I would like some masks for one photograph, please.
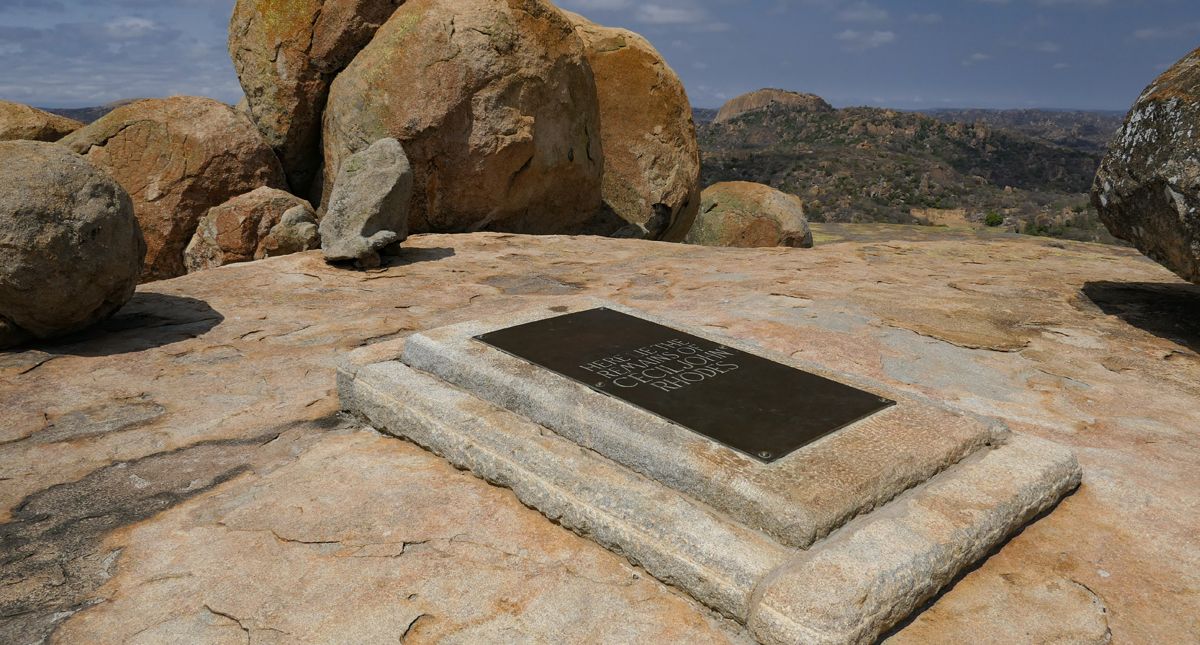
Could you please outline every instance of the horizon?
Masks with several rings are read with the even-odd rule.
[[[683,80],[693,107],[715,110],[729,98],[767,86],[820,95],[836,107],[883,107],[908,111],[961,109],[1126,112],[1139,93],[1169,66],[1200,44],[1200,17],[1178,0],[937,0],[886,3],[851,0],[665,0],[642,5],[628,0],[563,0],[555,4],[605,25],[628,28],[648,38]],[[242,94],[226,49],[226,29],[235,0],[0,0],[0,98],[51,109],[78,109],[141,96],[199,95],[235,104]]]

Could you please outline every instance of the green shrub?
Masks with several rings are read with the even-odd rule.
[[[1004,222],[1004,216],[997,212],[993,211],[987,213],[984,219],[985,226],[996,227],[1002,225]]]

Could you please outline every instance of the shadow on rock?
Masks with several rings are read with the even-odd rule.
[[[207,332],[223,321],[224,317],[205,302],[194,298],[140,291],[120,310],[112,317],[84,331],[59,338],[29,345],[24,349],[34,349],[55,355],[94,356],[109,356],[146,350],[197,337]]]
[[[394,252],[390,249],[386,252],[381,269],[404,266],[421,262],[436,261],[456,256],[453,248],[436,247],[430,248],[421,248],[401,247]]]
[[[1081,292],[1106,314],[1118,317],[1127,323],[1196,352],[1200,352],[1200,286],[1182,283],[1162,283],[1097,281],[1086,283]]]

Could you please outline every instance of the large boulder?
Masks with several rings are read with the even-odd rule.
[[[686,243],[709,246],[744,247],[769,247],[780,246],[809,248],[813,246],[813,237],[804,213],[802,201],[795,196],[761,184],[737,181],[714,184],[702,192],[700,212],[686,238]]]
[[[324,136],[326,195],[344,160],[383,137],[397,138],[410,159],[415,174],[409,226],[415,232],[454,232],[485,229],[527,233],[575,232],[600,211],[602,160],[595,84],[579,38],[566,18],[545,0],[411,0],[402,5],[332,85],[325,115]]]
[[[287,185],[277,158],[248,118],[216,100],[192,97],[142,100],[117,109],[59,142],[107,170],[129,193],[148,246],[143,280],[165,279],[185,274],[183,254],[201,219],[212,207],[262,186],[282,188]]]
[[[309,250],[319,247],[316,214],[308,202],[282,190],[266,187],[262,187],[249,193],[241,195],[213,208],[200,220],[195,234],[185,251],[185,263],[188,273],[220,266]]]
[[[83,126],[80,122],[21,104],[0,100],[0,141],[27,140],[50,142],[58,140]]]
[[[229,31],[229,51],[246,97],[249,113],[282,162],[292,188],[298,194],[309,194],[313,180],[318,177],[321,159],[320,136],[322,115],[330,84],[337,73],[346,67],[403,0],[237,0],[231,20]]]
[[[79,330],[113,314],[133,296],[146,249],[128,194],[109,175],[63,147],[49,143],[14,141],[0,144],[0,250],[0,349],[30,338],[47,338]]]
[[[1158,77],[1141,95],[1127,116],[1123,127],[1113,140],[1097,174],[1092,191],[1092,200],[1108,230],[1115,236],[1133,243],[1140,251],[1191,282],[1200,283],[1200,49],[1196,49]]]
[[[576,14],[565,12],[583,41],[587,58],[595,77],[600,114],[600,129],[604,166],[602,186],[605,205],[625,224],[623,230],[603,232],[680,242],[691,226],[699,207],[700,183],[700,158],[691,106],[682,82],[657,51],[641,36],[626,30],[599,26]]]
[[[355,260],[360,266],[371,267],[380,265],[379,251],[390,245],[403,241],[408,236],[408,211],[413,189],[413,172],[409,161],[400,143],[391,137],[376,142],[365,150],[349,157],[342,165],[332,192],[329,209],[319,225],[321,245],[326,260],[333,262]]]
[[[740,95],[726,102],[719,110],[713,123],[720,123],[728,121],[747,113],[777,105],[812,112],[831,112],[835,109],[818,95],[801,93],[781,89],[767,88]]]

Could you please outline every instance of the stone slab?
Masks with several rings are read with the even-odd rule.
[[[787,548],[762,533],[739,525],[726,515],[459,388],[394,360],[359,367],[345,366],[339,372],[339,393],[344,405],[381,430],[413,441],[492,482],[512,489],[521,500],[557,522],[642,565],[650,574],[691,594],[694,598],[747,625],[754,637],[766,645],[867,643],[884,633],[1035,516],[1049,508],[1080,483],[1080,470],[1072,452],[1043,440],[1013,434],[1003,444],[978,451],[870,513],[853,520],[807,550]]]
[[[983,447],[1003,441],[1008,431],[998,424],[950,410],[867,380],[767,352],[739,340],[705,332],[611,303],[578,298],[550,308],[450,326],[416,334],[405,341],[404,363],[435,375],[505,409],[509,409],[581,445],[724,512],[748,526],[761,530],[788,546],[805,548],[857,515],[867,512]],[[898,404],[835,432],[771,464],[762,463],[671,422],[475,340],[475,336],[527,322],[603,305],[856,387],[894,401]]]
[[[756,583],[793,553],[766,536],[739,525],[692,500],[555,435],[541,427],[430,376],[393,361],[339,371],[338,385],[343,406],[365,416],[378,429],[410,440],[489,481],[512,489],[524,503],[536,508],[551,519],[586,536],[639,564],[659,579],[687,590],[694,598],[725,614],[745,622],[752,592]]]
[[[917,608],[961,572],[1081,484],[1081,468],[1071,451],[1052,442],[1015,434],[1000,448],[979,452],[921,487],[911,490],[874,513],[854,521],[772,574],[760,587],[748,626],[764,645],[870,643]]]

